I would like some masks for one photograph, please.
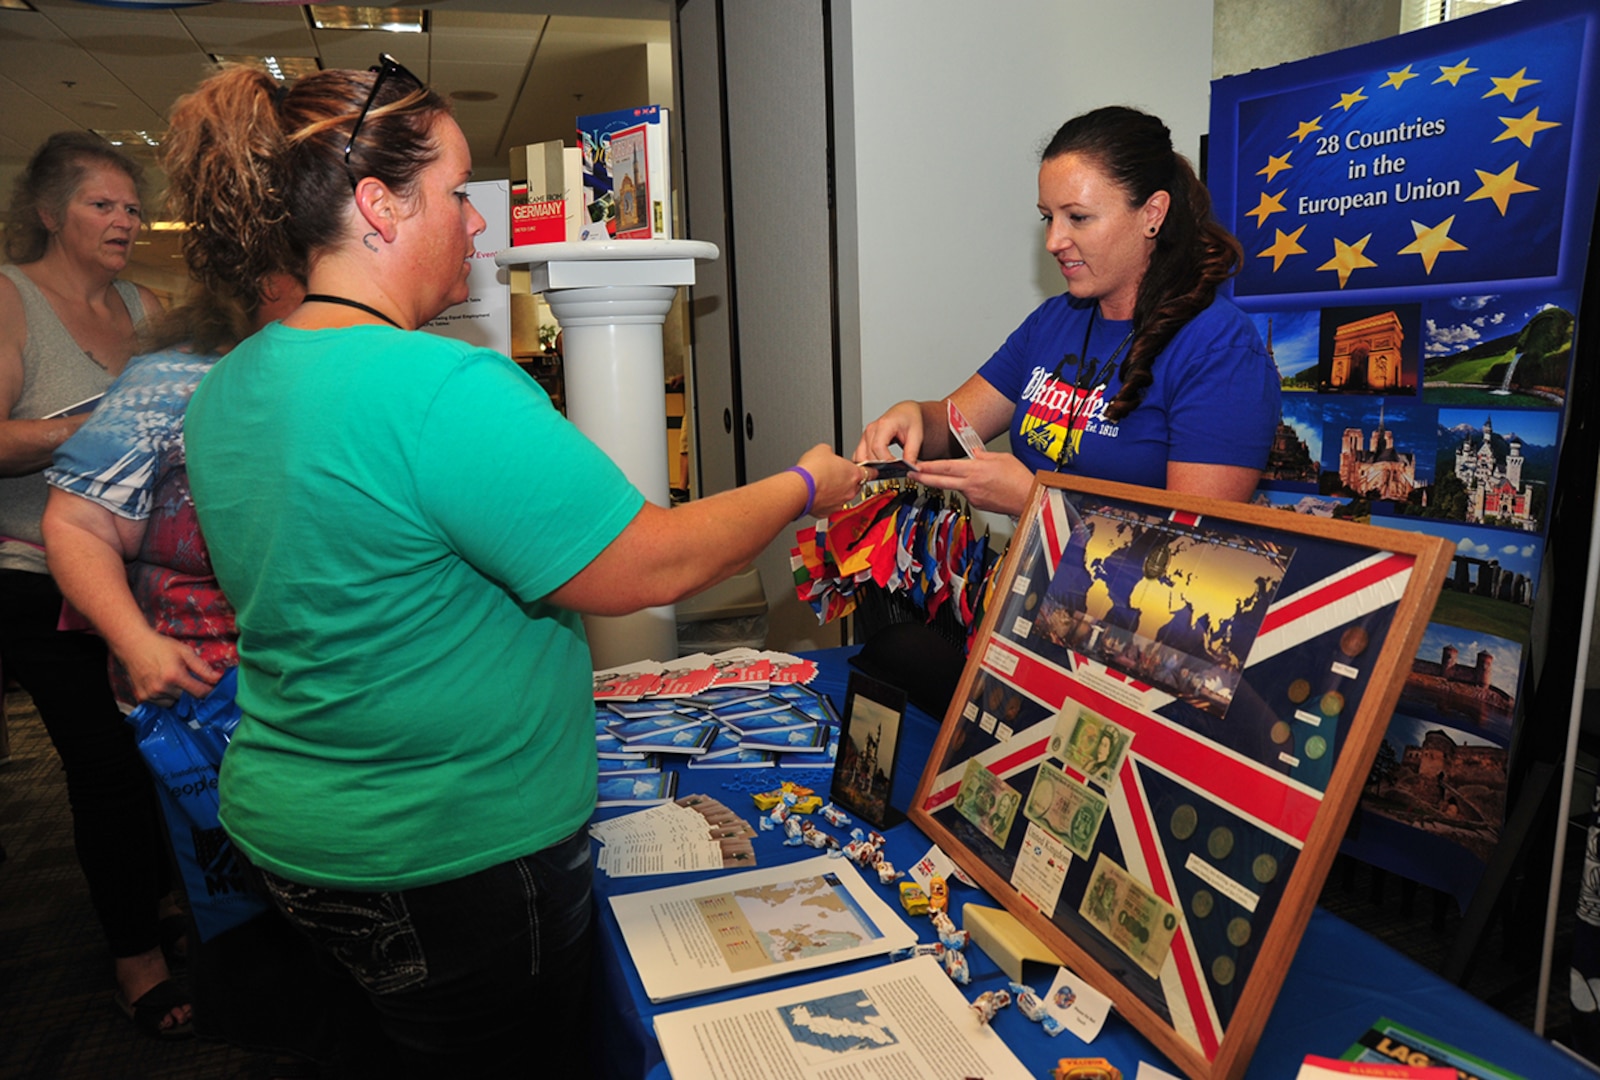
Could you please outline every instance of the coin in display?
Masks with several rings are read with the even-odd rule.
[[[1212,830],[1208,838],[1207,845],[1208,851],[1213,858],[1224,859],[1230,854],[1234,846],[1234,837],[1230,828],[1224,826],[1220,826]]]
[[[1191,899],[1191,910],[1196,918],[1204,919],[1211,913],[1215,905],[1215,898],[1209,890],[1199,889]]]
[[[1370,642],[1369,634],[1363,627],[1353,626],[1344,631],[1340,639],[1340,651],[1345,655],[1352,658],[1360,655],[1367,647]]]
[[[1281,745],[1290,741],[1292,733],[1290,723],[1280,720],[1273,723],[1270,729],[1270,738],[1275,743]]]
[[[1308,680],[1301,678],[1292,681],[1288,687],[1287,696],[1293,704],[1301,704],[1307,700],[1311,692],[1311,687]]]
[[[1213,981],[1222,986],[1226,986],[1231,984],[1235,977],[1236,971],[1236,965],[1232,958],[1225,956],[1220,956],[1213,961],[1211,969]]]
[[[1319,707],[1323,715],[1330,717],[1338,716],[1343,709],[1345,704],[1344,696],[1336,691],[1330,691],[1322,696]]]
[[[1252,873],[1257,882],[1264,884],[1270,883],[1278,875],[1279,865],[1277,859],[1270,854],[1263,853],[1255,858],[1252,865]]]
[[[1173,811],[1170,823],[1170,829],[1173,836],[1180,841],[1189,839],[1195,832],[1198,822],[1198,815],[1194,807],[1188,804],[1182,804]]]
[[[1327,741],[1322,735],[1313,735],[1307,739],[1304,749],[1305,756],[1312,760],[1318,760],[1327,753]]]
[[[1240,916],[1229,921],[1226,930],[1226,935],[1230,943],[1237,947],[1242,947],[1249,941],[1251,934],[1251,927],[1249,922]]]

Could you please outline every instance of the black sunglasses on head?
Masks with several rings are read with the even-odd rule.
[[[343,151],[345,166],[349,167],[352,152],[364,122],[375,102],[379,90],[387,78],[393,75],[406,77],[419,87],[424,85],[421,80],[390,55],[386,53],[380,53],[380,64],[367,69],[376,75],[365,104],[360,112]]]

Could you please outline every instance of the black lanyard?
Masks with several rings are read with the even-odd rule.
[[[1072,436],[1073,430],[1087,408],[1092,396],[1089,392],[1099,383],[1109,382],[1109,376],[1122,352],[1130,345],[1134,335],[1132,328],[1103,364],[1091,367],[1088,354],[1092,332],[1098,312],[1098,301],[1092,307],[1085,329],[1081,348],[1077,357],[1078,368],[1067,403],[1049,420],[1040,419],[1040,424],[1053,424],[1065,419],[1065,431],[1060,450],[1056,456],[1056,472],[1069,467],[1075,454]],[[1059,386],[1062,369],[1073,356],[1067,352],[1057,364],[1046,385],[1055,384]]]

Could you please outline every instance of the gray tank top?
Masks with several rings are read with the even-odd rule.
[[[72,338],[39,288],[16,265],[4,264],[0,271],[16,285],[22,299],[27,327],[27,339],[22,358],[23,382],[21,393],[8,419],[36,419],[45,417],[105,391],[113,380],[111,374],[94,362]],[[0,568],[48,573],[43,550],[30,545],[42,544],[41,521],[49,490],[42,471],[23,476],[0,478],[0,537],[16,538],[0,542]],[[119,280],[113,282],[136,327],[142,326],[148,316],[136,285]]]

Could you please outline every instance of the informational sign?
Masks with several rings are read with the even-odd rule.
[[[1528,650],[1551,507],[1600,167],[1593,118],[1597,0],[1550,0],[1511,6],[1415,33],[1213,83],[1209,181],[1219,219],[1243,241],[1244,267],[1233,283],[1233,298],[1255,321],[1284,381],[1283,416],[1257,501],[1306,514],[1347,518],[1444,538],[1455,548],[1454,562],[1372,771],[1346,852],[1468,901],[1504,827],[1509,759],[1527,685]]]
[[[509,356],[512,348],[510,314],[510,271],[495,264],[494,257],[497,252],[510,246],[510,193],[508,180],[470,182],[467,186],[472,203],[488,224],[485,231],[476,238],[476,249],[468,279],[470,294],[466,301],[446,309],[423,327],[431,332],[495,350]]]

